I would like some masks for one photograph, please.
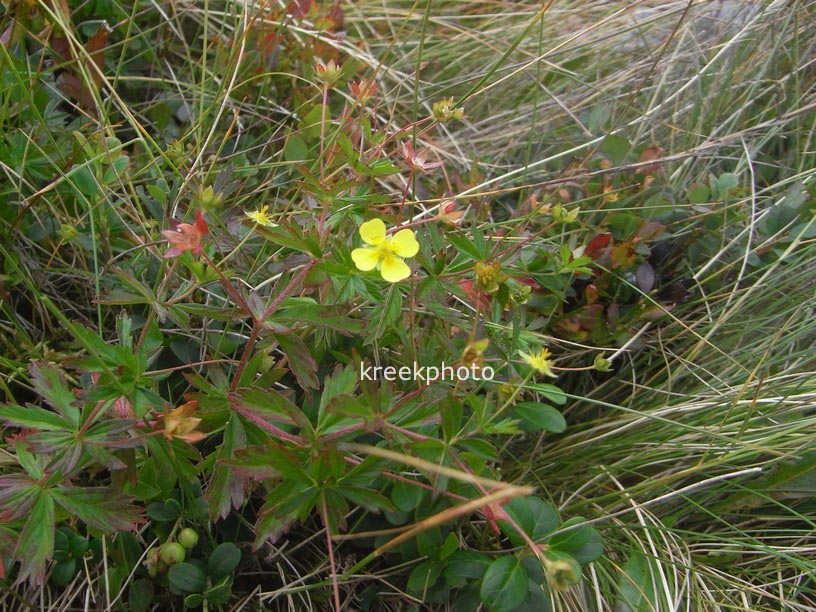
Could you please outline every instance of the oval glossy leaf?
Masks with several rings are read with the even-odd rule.
[[[441,573],[438,561],[426,561],[415,567],[412,571],[408,579],[407,585],[409,592],[422,594],[432,587],[437,581]]]
[[[474,580],[481,579],[484,575],[492,560],[487,556],[481,553],[474,551],[456,551],[448,558],[444,574],[446,582],[453,587],[458,587],[462,586],[469,580]]]
[[[529,578],[526,571],[517,557],[513,556],[507,556],[496,559],[487,570],[483,579],[480,591],[482,601],[493,612],[513,612],[527,599]]]
[[[511,517],[518,527],[522,529],[534,542],[540,542],[559,527],[560,521],[558,513],[551,505],[536,497],[527,497],[523,498],[515,498],[503,506],[504,511]],[[508,536],[515,546],[524,545],[525,541],[518,533],[516,527],[505,521],[499,521],[499,525],[503,533]]]
[[[241,557],[241,551],[233,542],[225,542],[216,547],[211,554],[207,562],[207,572],[213,582],[216,582],[232,573],[239,564]]]
[[[170,567],[167,575],[170,586],[178,593],[200,593],[206,586],[206,576],[203,570],[196,566],[190,563],[182,562]]]

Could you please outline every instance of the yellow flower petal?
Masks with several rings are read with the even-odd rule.
[[[559,376],[553,372],[552,368],[554,364],[552,360],[549,359],[550,355],[550,351],[546,348],[542,348],[538,353],[528,354],[520,351],[519,353],[523,360],[532,368],[541,374],[555,378]]]
[[[403,229],[396,233],[391,240],[392,252],[401,257],[406,258],[412,257],[416,255],[419,249],[419,245],[415,238],[414,232],[409,229]]]
[[[369,271],[375,268],[379,261],[379,254],[377,250],[372,248],[356,248],[351,252],[351,256],[357,268],[363,271]]]
[[[384,222],[380,219],[373,219],[364,223],[360,227],[359,232],[364,242],[371,245],[377,245],[383,242],[386,237],[386,228]]]
[[[257,224],[271,228],[278,226],[273,222],[268,214],[268,205],[263,205],[260,209],[255,211],[245,212],[245,216]]]
[[[411,272],[409,266],[399,258],[389,255],[384,258],[382,262],[381,271],[382,276],[386,281],[394,283],[401,281],[410,276]]]

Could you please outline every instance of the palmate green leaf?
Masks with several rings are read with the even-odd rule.
[[[518,558],[514,556],[504,556],[496,559],[487,570],[483,578],[480,592],[483,603],[493,612],[514,612],[526,599],[528,595],[528,574]]]
[[[142,519],[141,511],[134,503],[132,497],[121,494],[102,487],[57,487],[50,491],[53,498],[62,508],[88,525],[106,532],[127,531],[134,529]]]
[[[55,508],[54,501],[46,491],[39,489],[38,498],[34,504],[20,534],[14,557],[20,560],[21,564],[17,581],[17,585],[27,581],[34,586],[41,584],[44,578],[46,562],[53,552],[55,533]]]
[[[346,499],[370,512],[377,513],[384,510],[393,511],[396,509],[389,500],[379,493],[371,489],[363,487],[347,486],[342,486],[335,489]]]
[[[266,541],[274,542],[300,517],[305,517],[313,510],[318,500],[320,492],[317,488],[309,486],[304,482],[288,480],[279,484],[268,494],[266,502],[259,513],[259,518],[255,525],[256,538],[254,544],[256,550]]]
[[[36,391],[46,402],[75,427],[79,427],[80,411],[75,405],[77,397],[69,387],[61,373],[57,368],[45,361],[33,361],[29,369],[32,382]]]
[[[349,335],[360,332],[364,325],[358,320],[352,319],[344,315],[345,311],[336,306],[332,306],[320,304],[309,298],[289,298],[283,302],[274,315],[274,320],[286,322],[287,324],[298,323],[302,324],[306,323],[331,329],[345,335]]]
[[[23,474],[0,475],[0,510],[4,522],[13,521],[28,515],[34,505],[38,500],[41,489],[31,477]]]
[[[346,422],[350,419],[353,421],[361,419],[373,419],[375,415],[372,410],[362,399],[344,394],[334,397],[321,408],[318,419],[318,427],[324,434],[336,428],[341,421],[340,417],[347,417]]]
[[[425,490],[418,485],[414,485],[401,481],[396,481],[391,490],[391,498],[394,505],[397,509],[403,512],[411,512],[418,506],[423,497]]]
[[[294,404],[274,389],[262,389],[255,387],[240,388],[236,393],[229,395],[229,399],[234,407],[248,411],[266,422],[281,425],[296,425],[300,427],[310,427],[310,422],[304,413]]]
[[[256,231],[270,242],[310,255],[314,255],[313,241],[309,240],[309,236],[303,234],[300,228],[296,224],[286,225],[282,224],[280,227],[272,228],[265,228],[260,226],[256,226]]]
[[[345,485],[371,485],[375,479],[379,477],[386,468],[386,462],[378,457],[372,456],[368,456],[360,463],[355,466],[344,475],[338,479],[338,483]]]
[[[224,428],[223,441],[217,455],[216,462],[213,468],[212,475],[205,494],[208,504],[210,519],[226,518],[232,508],[239,509],[244,500],[244,486],[242,480],[235,477],[229,467],[224,465],[224,461],[233,458],[235,450],[241,449],[246,446],[246,432],[240,419],[236,415],[228,421]]]
[[[257,480],[281,477],[297,481],[309,482],[311,480],[301,456],[289,449],[270,440],[265,446],[255,446],[237,451],[234,459],[224,461],[234,472],[238,477]]]
[[[4,526],[0,526],[0,556],[7,557],[11,557],[16,549],[19,536],[18,531]]]
[[[318,366],[307,345],[300,337],[292,333],[293,334],[274,334],[275,339],[279,342],[280,348],[288,358],[290,365],[290,369],[297,379],[301,387],[305,389],[314,389],[318,388],[319,384],[317,373]]]
[[[0,419],[13,426],[40,430],[59,431],[72,431],[74,428],[71,423],[56,413],[34,406],[5,405],[0,407]]]
[[[465,236],[461,234],[453,233],[448,233],[447,238],[452,245],[460,252],[475,260],[482,260],[487,255]]]

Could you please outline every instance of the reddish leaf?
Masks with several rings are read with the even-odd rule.
[[[61,34],[54,34],[51,39],[51,51],[59,63],[67,64],[57,79],[57,86],[65,94],[79,103],[81,107],[87,111],[92,111],[94,107],[93,93],[86,83],[80,78],[79,73],[74,64],[77,61],[85,62],[93,83],[97,88],[101,86],[104,80],[103,76],[104,66],[104,52],[107,46],[111,29],[104,21],[84,46],[92,65],[88,65],[85,54],[76,57],[67,38]],[[66,22],[70,22],[69,15]]]
[[[116,493],[107,488],[101,487],[67,487],[63,486],[51,490],[52,497],[60,506],[90,526],[109,533],[120,531],[129,531],[135,529],[142,520],[140,508],[133,503],[133,498],[120,493]]]
[[[90,56],[91,60],[98,70],[90,69],[91,75],[97,87],[101,86],[104,80],[102,74],[104,71],[104,51],[107,46],[111,29],[106,22],[103,21],[98,29],[85,45],[86,50]]]
[[[612,234],[607,232],[596,236],[591,240],[584,251],[584,255],[590,257],[594,260],[597,261],[608,254],[608,248],[612,238]]]
[[[232,508],[239,509],[244,502],[244,486],[242,480],[234,477],[231,471],[222,461],[232,459],[235,450],[244,448],[246,444],[246,435],[245,430],[239,418],[231,418],[224,429],[224,439],[218,454],[212,477],[207,487],[205,496],[207,500],[211,519],[226,518]]]
[[[313,0],[293,0],[287,5],[286,12],[296,19],[303,19],[309,12],[313,4]]]
[[[656,145],[652,145],[646,147],[641,153],[636,163],[643,163],[651,161],[658,160],[663,157],[664,149]],[[648,164],[637,169],[636,173],[648,174],[659,169],[661,163]]]
[[[627,241],[616,245],[612,249],[611,253],[612,265],[613,268],[620,267],[625,267],[634,263],[635,257],[635,252],[633,244]]]
[[[662,223],[652,221],[648,221],[641,225],[632,241],[634,242],[654,240],[664,232],[666,228]]]
[[[491,296],[475,286],[473,280],[469,279],[460,280],[460,285],[470,301],[472,306],[478,310],[483,312],[488,310],[490,305]]]

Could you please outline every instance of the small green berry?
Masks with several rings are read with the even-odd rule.
[[[192,549],[198,543],[199,539],[199,535],[194,529],[190,528],[182,529],[178,536],[178,542],[186,549]]]
[[[161,546],[161,560],[169,566],[174,565],[183,561],[186,553],[185,548],[180,544],[176,542],[168,542]]]

